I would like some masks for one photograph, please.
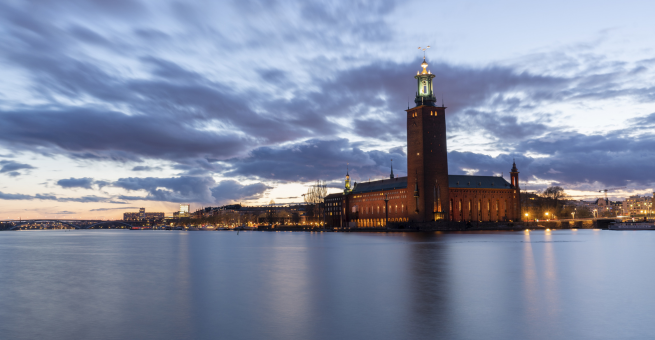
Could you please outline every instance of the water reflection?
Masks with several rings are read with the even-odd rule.
[[[387,234],[353,233],[172,232],[97,231],[2,233],[0,238],[0,305],[0,339],[61,339],[82,338],[105,339],[261,339],[581,339],[652,338],[655,332],[649,316],[655,315],[654,273],[646,269],[655,256],[655,234],[647,232],[616,232],[595,230],[559,231],[534,230],[518,232],[424,233]]]
[[[407,327],[405,333],[410,338],[417,338],[425,334],[435,333],[444,336],[451,335],[452,331],[448,328],[452,325],[449,310],[449,293],[451,288],[447,286],[449,282],[447,268],[448,258],[447,245],[442,241],[443,233],[438,232],[434,233],[412,233],[404,236],[412,243],[407,248],[409,255],[406,259],[411,269],[407,276],[408,287],[412,297],[407,300],[409,304],[407,313],[403,313],[408,317],[404,322]]]

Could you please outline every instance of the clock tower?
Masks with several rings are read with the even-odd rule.
[[[450,210],[446,134],[445,106],[437,107],[433,87],[433,80],[435,76],[427,69],[428,65],[424,58],[421,71],[416,72],[417,88],[415,100],[415,107],[407,110],[407,123],[408,179],[407,183],[408,195],[409,221],[424,222],[444,219],[448,219]]]

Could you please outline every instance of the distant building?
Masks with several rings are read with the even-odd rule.
[[[180,204],[179,215],[178,217],[189,217],[190,211],[190,204]]]
[[[147,221],[156,222],[163,221],[165,214],[162,212],[146,213],[144,208],[140,208],[138,212],[128,212],[124,213],[123,221]]]
[[[623,201],[623,214],[627,216],[631,216],[648,215],[652,213],[653,203],[653,197],[635,195],[628,198]]]

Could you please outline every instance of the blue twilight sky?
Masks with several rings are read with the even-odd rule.
[[[326,179],[336,192],[342,185],[347,162],[355,182],[388,176],[391,157],[396,174],[405,175],[405,112],[422,56],[418,46],[430,45],[427,55],[439,99],[443,95],[447,109],[449,168],[452,174],[507,174],[515,157],[525,189],[538,189],[556,183],[573,195],[592,200],[595,190],[611,187],[628,187],[613,193],[617,197],[653,191],[655,104],[655,51],[653,46],[655,2],[649,1],[335,1],[268,1],[4,0],[0,4],[0,219],[43,216],[116,218],[141,206],[150,211],[173,212],[181,202],[192,203],[192,208],[240,202],[248,203],[301,201],[309,182]]]

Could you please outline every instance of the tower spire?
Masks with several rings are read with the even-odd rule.
[[[391,170],[390,179],[394,179],[393,168],[393,159],[391,159]]]
[[[351,187],[349,173],[349,163],[347,163],[347,172],[345,181],[345,185],[344,194],[346,194],[350,192],[351,191]]]
[[[433,78],[436,76],[427,70],[428,64],[426,61],[425,52],[423,60],[420,66],[422,67],[422,71],[418,71],[415,77],[417,80],[417,88],[418,90],[416,95],[415,102],[416,106],[422,105],[431,106],[436,106],[435,104],[437,101],[434,95],[433,88]],[[425,48],[418,48],[425,51],[429,46]]]

